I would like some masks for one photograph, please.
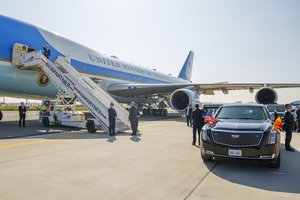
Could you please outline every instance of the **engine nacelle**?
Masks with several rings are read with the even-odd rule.
[[[273,88],[267,87],[266,87],[259,89],[259,90],[256,94],[255,98],[257,103],[264,104],[273,104],[277,102],[277,97],[278,99],[277,93]]]
[[[191,90],[187,89],[177,89],[179,90],[175,90],[171,95],[170,100],[170,104],[171,108],[180,112],[180,111],[184,111],[188,105],[188,104],[192,104],[193,108],[195,105],[196,104],[200,104],[199,97],[199,95],[195,92]]]

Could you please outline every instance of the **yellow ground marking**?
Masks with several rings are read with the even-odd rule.
[[[0,145],[0,149],[7,149],[21,147],[30,145],[46,143],[60,140],[69,139],[76,139],[82,137],[90,136],[94,136],[99,135],[96,133],[97,134],[92,134],[85,133],[81,134],[71,135],[60,137],[50,138],[40,139],[38,140],[24,141],[12,143]],[[150,121],[151,122],[145,122],[147,123],[143,124],[143,127],[156,126],[158,125],[154,123]],[[99,134],[103,134],[104,133],[99,133]],[[35,138],[30,138],[33,139]]]
[[[74,139],[79,138],[85,136],[91,136],[91,134],[76,134],[78,135],[73,135],[67,136],[56,138],[50,138],[37,140],[25,141],[20,142],[12,143],[1,145],[0,144],[0,149],[7,149],[19,147],[31,145],[35,144],[39,144],[51,142],[66,139]]]

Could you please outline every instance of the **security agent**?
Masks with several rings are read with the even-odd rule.
[[[285,104],[285,106],[286,110],[284,114],[285,128],[286,132],[285,143],[285,149],[288,151],[294,152],[295,151],[290,145],[290,144],[292,137],[292,132],[294,124],[294,117],[290,110],[292,109],[292,108],[291,104]]]
[[[200,131],[204,124],[203,112],[204,111],[199,109],[199,105],[197,103],[195,106],[196,109],[192,112],[193,128],[193,140],[192,145],[195,145],[196,141],[196,133],[198,130],[198,142],[200,146]]]
[[[3,116],[2,111],[0,111],[0,122],[2,120]]]
[[[298,124],[298,134],[300,131],[300,106],[299,104],[297,111],[296,112]]]
[[[138,119],[138,111],[136,107],[134,102],[131,102],[131,106],[129,112],[129,120],[131,124],[132,131],[132,135],[137,135],[137,131]]]
[[[115,109],[114,108],[114,104],[112,103],[110,103],[110,108],[108,109],[109,119],[109,135],[111,136],[115,135],[115,125],[117,114]]]
[[[192,112],[192,106],[190,103],[185,110],[186,120],[187,126],[192,126],[192,116],[191,118]]]
[[[25,127],[25,122],[26,114],[27,110],[25,105],[24,107],[24,103],[22,101],[21,104],[18,109],[19,111],[19,127],[21,127],[21,122],[23,122],[22,125],[23,123],[23,127]]]

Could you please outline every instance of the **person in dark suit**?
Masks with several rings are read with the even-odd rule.
[[[131,125],[132,131],[132,135],[137,135],[137,131],[138,115],[138,111],[136,107],[134,102],[131,102],[131,106],[129,112],[129,120]]]
[[[22,101],[21,104],[18,109],[19,109],[19,127],[21,127],[21,122],[23,122],[22,124],[24,128],[25,126],[25,122],[26,114],[27,110],[25,105],[24,107],[24,103]]]
[[[279,116],[277,110],[275,108],[274,113],[274,121],[276,121],[276,120]]]
[[[199,109],[199,105],[197,103],[195,106],[196,109],[192,112],[193,128],[193,140],[192,144],[195,145],[196,141],[196,132],[198,132],[198,143],[200,146],[200,131],[204,124],[203,112],[204,111]]]
[[[44,45],[46,46],[43,46],[44,53],[43,54],[48,60],[51,54],[50,50],[48,45]]]
[[[192,106],[190,103],[185,110],[186,120],[187,126],[192,126],[192,116],[191,118],[192,112]]]
[[[110,108],[108,109],[109,119],[109,135],[111,136],[115,135],[115,125],[117,114],[115,109],[114,108],[114,104],[112,103],[110,103]]]
[[[298,126],[298,134],[300,131],[300,106],[299,104],[297,111],[296,111]]]
[[[284,119],[285,125],[284,123],[286,133],[285,142],[285,149],[288,151],[294,152],[295,151],[290,145],[290,144],[292,137],[292,132],[294,124],[294,117],[290,110],[291,110],[292,107],[291,104],[285,104],[286,111],[285,111],[284,115]]]

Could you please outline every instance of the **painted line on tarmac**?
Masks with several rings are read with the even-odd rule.
[[[214,165],[204,176],[196,185],[189,193],[183,200],[188,200],[195,191],[206,178],[213,170],[219,163],[221,161],[217,161]]]
[[[13,143],[8,144],[0,145],[0,149],[7,149],[19,147],[31,145],[36,144],[40,144],[45,143],[52,142],[60,140],[69,139],[76,139],[85,136],[91,136],[91,134],[77,134],[79,135],[74,135],[61,137],[57,138],[51,138],[39,140],[25,141],[21,142]]]

